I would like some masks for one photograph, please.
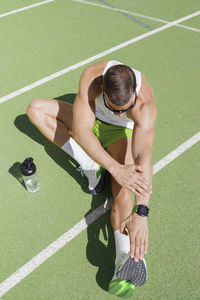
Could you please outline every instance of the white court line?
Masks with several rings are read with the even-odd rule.
[[[23,266],[14,273],[8,278],[0,284],[0,297],[7,293],[11,289],[16,285],[37,268],[49,258],[79,234],[102,215],[111,208],[112,204],[112,199],[110,198],[84,218],[78,223],[46,248],[38,254]],[[153,168],[153,173],[154,175],[175,159],[195,144],[200,141],[200,132],[189,139],[167,155],[155,164]]]
[[[34,4],[21,8],[11,11],[1,14],[0,13],[0,18],[7,17],[9,15],[16,14],[16,13],[24,11],[32,8],[46,4],[50,2],[54,2],[56,0],[48,0]]]
[[[116,46],[97,54],[78,63],[59,71],[48,76],[35,82],[7,95],[0,98],[0,103],[1,103],[5,102],[26,92],[45,83],[63,75],[71,71],[79,68],[87,64],[105,56],[130,45],[157,33],[176,25],[177,24],[183,22],[192,18],[196,16],[200,15],[200,10],[196,12],[176,20],[160,27],[129,40]]]
[[[183,153],[195,144],[200,141],[200,132],[198,132],[198,133],[182,144],[163,158],[153,166],[153,173],[154,175],[163,168],[175,159],[180,155]]]
[[[131,15],[138,16],[147,19],[152,20],[158,22],[167,24],[171,22],[165,20],[153,17],[147,16],[142,14],[131,12],[129,11],[116,8],[107,6],[102,4],[98,4],[96,3],[90,2],[83,0],[72,0],[72,1],[81,3],[90,5],[95,6],[102,8],[111,10],[124,13]],[[174,26],[176,26],[193,31],[198,32],[200,32],[200,29],[183,25],[178,24]]]

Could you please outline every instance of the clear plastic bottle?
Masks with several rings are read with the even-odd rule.
[[[39,189],[39,184],[38,179],[36,173],[36,166],[33,162],[33,158],[29,157],[25,159],[23,163],[20,164],[20,169],[23,176],[24,182],[26,187],[28,191],[32,193],[38,191]]]

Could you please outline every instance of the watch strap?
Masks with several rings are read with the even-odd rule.
[[[138,211],[138,206],[140,205],[135,205],[132,210],[132,212],[133,212],[137,213]]]

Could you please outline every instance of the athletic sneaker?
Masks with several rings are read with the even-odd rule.
[[[84,169],[81,167],[78,168],[78,171],[80,171],[82,176],[84,175],[87,177],[88,181],[88,187],[90,191],[93,195],[97,195],[101,193],[104,190],[105,186],[105,170],[100,166],[95,163],[89,168],[91,169]]]
[[[133,258],[130,257],[130,252],[129,252],[122,261],[121,265],[119,267],[117,272],[116,273],[117,278],[121,279],[122,280],[128,280],[132,282],[135,286],[140,286],[144,284],[146,282],[147,278],[147,272],[145,259],[141,259],[137,262],[135,262]]]
[[[133,296],[135,288],[131,281],[127,280],[122,280],[117,277],[117,273],[119,269],[120,269],[122,264],[119,265],[115,267],[114,275],[110,283],[109,282],[109,287],[108,292],[113,295],[123,298],[129,298]],[[120,262],[122,262],[126,256],[126,253],[122,252],[121,253],[119,259]]]
[[[111,294],[124,298],[128,298],[132,296],[134,292],[135,286],[140,286],[144,284],[146,282],[147,276],[146,264],[144,259],[137,262],[136,262],[130,257],[130,253],[129,253],[125,255],[122,252],[122,261],[115,272],[114,276],[109,284],[109,288],[108,292]]]

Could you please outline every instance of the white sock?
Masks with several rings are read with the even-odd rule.
[[[115,263],[116,269],[121,262],[121,254],[123,253],[127,254],[130,250],[130,245],[129,236],[127,236],[123,234],[120,233],[120,230],[116,230],[114,233],[115,240],[116,252],[116,256]]]
[[[67,153],[74,159],[78,162],[78,163],[84,170],[91,169],[91,168],[94,169],[98,168],[98,164],[95,163],[87,154],[78,144],[71,136],[67,142],[60,148],[62,149]]]

